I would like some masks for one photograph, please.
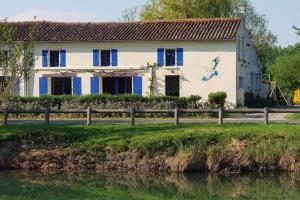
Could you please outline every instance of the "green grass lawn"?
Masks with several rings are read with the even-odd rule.
[[[4,141],[17,141],[38,144],[63,144],[66,146],[72,146],[84,148],[91,150],[102,150],[107,147],[122,151],[133,150],[148,153],[156,153],[167,152],[172,154],[184,149],[202,149],[218,145],[220,148],[225,145],[229,144],[232,140],[245,141],[252,147],[249,151],[261,152],[262,155],[268,157],[267,153],[275,156],[284,152],[291,152],[300,153],[300,125],[279,125],[275,124],[267,125],[251,124],[227,125],[221,126],[210,124],[212,125],[181,125],[177,127],[172,125],[138,125],[134,127],[127,125],[95,125],[91,126],[79,125],[53,125],[49,126],[43,125],[11,125],[0,128],[0,143]]]

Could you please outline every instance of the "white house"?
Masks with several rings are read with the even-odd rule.
[[[182,96],[199,95],[206,99],[210,92],[223,91],[228,95],[227,101],[234,106],[244,103],[244,92],[250,91],[262,94],[262,67],[242,18],[199,19],[166,21],[132,22],[86,23],[66,23],[37,21],[33,22],[13,22],[17,30],[17,38],[21,41],[28,39],[30,27],[34,26],[38,29],[34,51],[36,60],[33,72],[29,81],[20,85],[20,95],[28,96],[59,95],[65,94],[74,95],[97,94],[107,93],[114,94],[122,94],[126,93],[146,96],[150,94],[159,95]],[[153,69],[147,65],[156,65]]]

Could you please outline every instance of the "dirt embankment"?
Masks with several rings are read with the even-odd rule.
[[[202,153],[189,151],[181,152],[173,156],[166,156],[165,154],[153,155],[144,154],[132,151],[122,152],[117,152],[112,149],[107,149],[103,152],[97,153],[82,149],[68,147],[42,146],[26,146],[7,142],[0,146],[0,169],[33,169],[50,171],[53,170],[76,171],[87,170],[96,170],[100,171],[113,170],[123,171],[166,172],[202,172],[206,171],[211,172],[238,173],[252,171],[289,171],[300,172],[300,158],[296,155],[285,155],[279,158],[277,162],[271,164],[259,161],[252,156],[245,154],[245,150],[248,142],[233,140],[230,144],[217,150],[203,151]]]

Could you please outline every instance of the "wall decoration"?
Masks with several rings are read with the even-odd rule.
[[[206,82],[210,80],[214,77],[218,76],[219,75],[219,71],[218,73],[217,68],[220,62],[220,58],[218,57],[216,57],[212,62],[212,66],[207,72],[207,74],[202,77],[202,81],[205,81]]]

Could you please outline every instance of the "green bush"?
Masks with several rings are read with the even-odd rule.
[[[245,92],[244,96],[245,100],[245,106],[249,108],[257,108],[272,107],[276,106],[276,103],[274,99],[269,97],[265,98],[261,97],[258,95],[256,95],[252,92]]]
[[[224,107],[227,96],[226,92],[224,92],[218,91],[220,92],[210,93],[208,96],[208,100],[210,104],[213,108],[219,108]]]

